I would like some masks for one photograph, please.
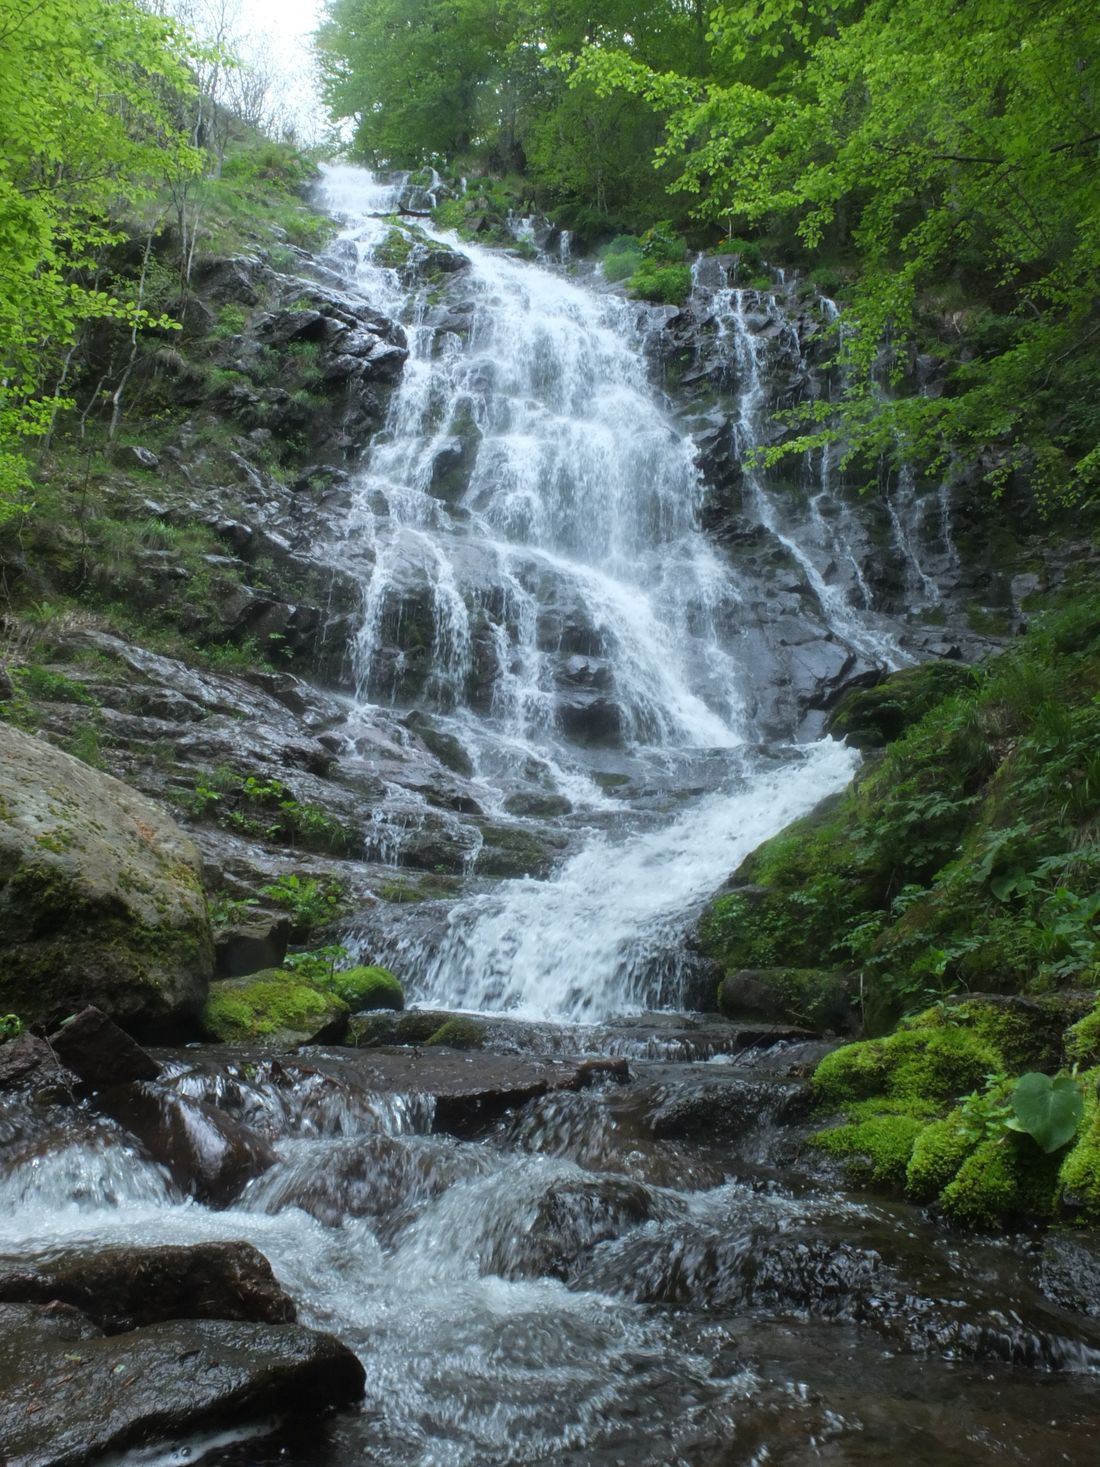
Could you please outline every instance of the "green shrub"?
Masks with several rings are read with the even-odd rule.
[[[655,265],[646,259],[638,270],[630,277],[629,288],[634,295],[653,302],[680,306],[687,299],[692,287],[692,273],[690,267],[683,265]]]

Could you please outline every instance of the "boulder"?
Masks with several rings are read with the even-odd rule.
[[[53,1024],[91,1003],[138,1034],[163,1034],[188,1028],[198,1017],[213,966],[213,941],[201,881],[200,859],[194,846],[163,808],[123,784],[38,739],[6,725],[0,726],[0,1011],[18,1012],[24,1019]]]
[[[48,1043],[33,1034],[25,1033],[0,1045],[0,1092],[17,1088],[37,1088],[43,1085],[65,1084],[76,1080],[61,1064]]]
[[[97,1008],[87,1007],[67,1022],[51,1037],[50,1044],[61,1061],[86,1084],[98,1089],[144,1080],[156,1080],[161,1072],[161,1066],[124,1031]]]
[[[268,1168],[275,1159],[269,1144],[240,1122],[211,1104],[186,1097],[158,1084],[142,1083],[121,1087],[98,1098],[98,1106],[141,1143],[148,1154],[165,1167],[180,1188],[198,1200],[219,1206],[230,1205],[250,1180]]]
[[[292,1324],[274,1325],[207,1320],[166,1322],[105,1338],[74,1309],[12,1304],[0,1306],[0,1460],[17,1467],[82,1467],[108,1454],[213,1429],[263,1423],[274,1414],[306,1414],[360,1400],[365,1382],[363,1367],[349,1349],[336,1339]]]
[[[291,921],[285,913],[277,914],[258,912],[237,923],[219,929],[215,934],[216,965],[219,976],[230,977],[244,977],[266,969],[275,969],[280,967],[285,957],[291,934]]]
[[[245,978],[222,980],[213,985],[202,1017],[203,1027],[210,1038],[225,1042],[261,1040],[275,1047],[286,1048],[309,1043],[340,1042],[346,1034],[349,1014],[348,1005],[334,993],[324,992],[289,973],[268,969]]]
[[[276,1281],[266,1258],[248,1242],[206,1242],[190,1246],[124,1247],[78,1251],[0,1271],[0,1303],[48,1303],[56,1300],[80,1310],[108,1335],[171,1319],[224,1319],[277,1324],[295,1321],[295,1304]]]
[[[851,1031],[859,1026],[850,977],[834,970],[788,967],[770,967],[755,969],[737,969],[726,973],[718,987],[718,1009],[729,1019],[763,1021],[783,1026],[806,1025],[817,1031]]]

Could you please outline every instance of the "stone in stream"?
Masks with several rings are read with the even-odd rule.
[[[16,1089],[39,1089],[44,1086],[69,1086],[77,1080],[61,1063],[49,1044],[37,1036],[27,1032],[14,1039],[0,1045],[0,1092]]]
[[[297,1318],[294,1303],[277,1282],[266,1258],[248,1242],[206,1242],[190,1246],[123,1247],[92,1250],[87,1248],[7,1267],[0,1260],[0,1303],[47,1304],[55,1300],[80,1310],[103,1332],[113,1334],[172,1319],[222,1319],[274,1324],[291,1323]]]
[[[162,1067],[122,1029],[97,1008],[89,1005],[68,1021],[50,1038],[50,1045],[60,1060],[86,1084],[97,1089],[138,1081],[158,1079]]]
[[[363,1394],[366,1374],[354,1354],[336,1338],[291,1324],[274,1325],[210,1320],[164,1322],[105,1338],[86,1317],[67,1306],[0,1305],[0,1460],[10,1467],[82,1467],[108,1454],[229,1426],[264,1425],[274,1415],[312,1413],[356,1402]]]
[[[106,1092],[96,1104],[139,1141],[151,1158],[165,1166],[179,1187],[198,1200],[225,1207],[237,1197],[247,1182],[271,1166],[275,1156],[268,1143],[239,1121],[214,1106],[186,1097],[158,1084],[137,1083]]]
[[[17,1012],[26,1020],[56,1023],[90,1003],[143,1034],[185,1029],[196,1020],[213,966],[213,946],[197,851],[161,806],[40,739],[0,724],[0,1011]]]
[[[425,1095],[435,1099],[433,1130],[462,1137],[478,1134],[507,1111],[554,1091],[575,1091],[608,1078],[624,1083],[630,1078],[626,1060],[538,1059],[525,1056],[456,1051],[439,1046],[430,1049],[376,1050],[310,1055],[307,1065],[282,1067],[284,1074],[307,1076],[313,1071],[353,1084],[364,1092],[378,1094]]]

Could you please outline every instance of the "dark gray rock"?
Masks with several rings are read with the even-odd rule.
[[[86,1085],[99,1089],[140,1081],[157,1079],[162,1071],[160,1065],[123,1030],[97,1008],[88,1006],[68,1021],[51,1037],[50,1042],[55,1053]]]
[[[180,1188],[197,1199],[218,1206],[228,1205],[240,1194],[247,1182],[268,1168],[275,1159],[269,1144],[237,1120],[211,1105],[185,1096],[158,1084],[142,1083],[121,1087],[100,1097],[96,1104],[139,1141],[152,1159],[164,1165]]]
[[[296,1306],[276,1281],[266,1257],[247,1242],[208,1242],[189,1246],[123,1247],[69,1252],[40,1261],[32,1259],[10,1267],[0,1260],[0,1303],[46,1304],[56,1300],[81,1311],[108,1335],[167,1320],[198,1319],[242,1320],[275,1324],[294,1322]]]
[[[163,1323],[105,1338],[76,1312],[24,1305],[0,1306],[0,1458],[10,1467],[80,1467],[110,1453],[227,1426],[263,1422],[268,1416],[318,1412],[359,1400],[366,1378],[358,1359],[337,1339],[290,1324],[274,1325],[205,1320]]]

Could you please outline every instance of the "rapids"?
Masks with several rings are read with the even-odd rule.
[[[518,793],[551,801],[567,844],[551,877],[514,879],[417,912],[363,917],[358,941],[399,970],[416,1001],[501,1016],[491,1043],[504,1052],[625,1054],[632,1082],[542,1095],[500,1115],[473,1140],[443,1130],[430,1085],[402,1094],[372,1092],[347,1050],[266,1066],[189,1051],[171,1058],[170,1085],[229,1110],[273,1143],[278,1160],[221,1212],[193,1202],[111,1122],[82,1112],[13,1114],[0,1124],[0,1262],[92,1243],[248,1239],[265,1253],[308,1324],[338,1332],[365,1362],[368,1394],[361,1410],[258,1438],[167,1443],[140,1461],[220,1467],[524,1467],[761,1467],[898,1462],[914,1467],[1093,1462],[1100,1414],[1096,1261],[1076,1243],[961,1239],[938,1231],[915,1210],[848,1193],[798,1151],[802,1077],[821,1048],[794,1044],[730,1054],[729,1026],[677,1016],[691,998],[683,932],[703,901],[753,847],[849,780],[856,758],[768,694],[795,653],[838,670],[897,665],[908,655],[861,574],[856,525],[829,458],[807,465],[797,514],[747,455],[769,430],[768,342],[803,351],[778,298],[699,278],[697,288],[734,388],[726,449],[745,462],[745,502],[755,519],[760,573],[725,556],[700,528],[704,489],[691,432],[653,380],[648,340],[665,318],[570,270],[566,241],[539,264],[433,235],[413,249],[463,253],[445,292],[434,275],[410,280],[375,258],[400,190],[342,166],[325,170],[324,201],[346,224],[336,252],[373,306],[403,320],[412,350],[386,429],[371,449],[329,553],[362,581],[362,618],[355,654],[360,703],[425,709],[462,750],[480,807],[505,816]],[[792,621],[793,591],[776,600],[762,565],[795,581],[809,621],[763,656],[747,627]],[[898,484],[890,512],[920,600],[919,518]],[[378,819],[378,852],[399,861],[413,808]]]

